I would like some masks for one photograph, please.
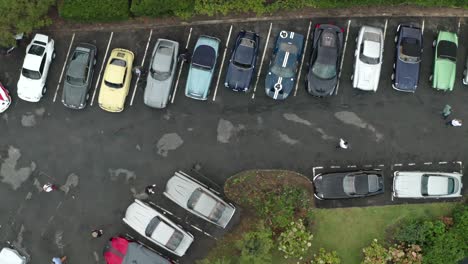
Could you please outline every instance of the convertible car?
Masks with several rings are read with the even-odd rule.
[[[136,241],[134,241],[122,236],[111,237],[104,249],[103,255],[105,260],[107,264],[168,264],[175,263],[153,250],[148,248],[140,243]]]
[[[382,63],[383,53],[383,34],[382,29],[368,26],[362,26],[356,41],[357,44],[354,56],[354,73],[351,77],[353,83],[353,87],[356,88],[367,91],[376,91],[378,87]]]
[[[300,34],[290,31],[281,31],[278,35],[270,64],[268,73],[265,82],[265,91],[268,96],[276,100],[282,100],[286,99],[294,88],[297,78],[298,65],[303,51],[304,36]]]
[[[337,199],[356,198],[370,196],[380,194],[384,192],[383,176],[381,171],[375,170],[370,171],[337,172],[332,173],[320,174],[315,176],[313,180],[315,191],[315,196],[319,199]]]
[[[234,91],[248,92],[252,78],[255,72],[256,61],[258,52],[259,40],[259,35],[254,32],[249,32],[242,30],[238,35],[232,52],[227,71],[225,83],[226,87]]]
[[[220,42],[218,38],[203,35],[198,38],[190,64],[185,93],[186,96],[197,100],[207,100],[210,91],[210,87],[215,68]]]
[[[307,85],[307,90],[311,95],[320,97],[332,95],[334,92],[338,82],[338,78],[342,54],[343,52],[343,30],[337,26],[326,24],[317,25],[314,31],[313,37],[311,58],[309,63],[310,67],[306,77]]]
[[[392,87],[396,90],[406,92],[415,92],[417,88],[419,80],[421,63],[421,59],[423,48],[423,37],[421,28],[413,25],[407,25],[403,24],[398,26],[397,30],[397,34],[395,38],[396,50],[395,62],[393,66],[394,71],[391,76],[392,82]]]
[[[455,172],[450,173],[446,172],[431,172],[409,171],[394,171],[393,188],[393,196],[399,198],[453,198],[462,196],[461,190],[462,188],[462,174]]]
[[[168,180],[164,194],[168,198],[186,210],[205,220],[210,222],[223,228],[225,228],[231,219],[235,212],[235,207],[231,204],[227,203],[206,186],[180,170],[173,177]]]
[[[448,91],[452,91],[454,86],[456,73],[456,63],[458,43],[458,38],[456,34],[451,32],[444,31],[440,31],[437,38],[433,43],[435,50],[434,64],[433,75],[430,76],[430,80],[432,81],[432,87],[438,90]]]

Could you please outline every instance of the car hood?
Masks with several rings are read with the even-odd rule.
[[[80,105],[85,103],[85,102],[87,91],[87,85],[79,86],[72,85],[67,82],[64,83],[62,99],[64,104],[74,107],[78,108],[82,106]]]
[[[294,77],[290,78],[283,78],[276,75],[271,72],[270,71],[267,75],[265,83],[265,90],[267,95],[272,98],[278,100],[283,100],[287,98],[293,89],[296,80]],[[276,96],[276,99],[275,96],[275,90],[279,91]],[[275,87],[277,87],[280,89],[275,89]]]
[[[354,79],[355,77],[354,86],[354,87],[358,88],[362,90],[371,91],[376,91],[377,89],[378,84],[380,76],[380,70],[381,66],[380,64],[372,65],[367,64],[362,62],[358,60],[358,61],[356,69]]]
[[[156,80],[149,75],[147,78],[147,81],[144,93],[144,103],[150,107],[159,108],[165,108],[171,91],[172,81],[173,80],[172,76],[167,79],[163,81]]]
[[[204,70],[196,68],[191,66],[189,70],[189,73],[187,81],[185,94],[189,97],[200,100],[206,100],[208,96],[210,86],[212,77],[212,71]]]
[[[332,94],[333,94],[337,84],[337,76],[334,77],[330,79],[323,79],[319,78],[316,76],[311,72],[309,72],[307,76],[307,88],[309,93],[315,96],[328,96]]]
[[[316,195],[323,199],[350,198],[344,191],[343,186],[343,179],[345,175],[344,173],[338,173],[336,174],[328,174],[324,176],[318,176],[314,180],[314,184]]]
[[[22,97],[26,96],[30,98],[40,98],[42,94],[43,86],[41,80],[42,79],[36,80],[31,79],[24,77],[21,73],[19,80],[17,84],[17,91],[19,96]]]
[[[454,85],[456,69],[456,64],[450,61],[444,59],[441,59],[437,60],[436,65],[434,70],[433,83],[433,87],[437,89],[447,90],[451,91],[453,89]]]
[[[233,90],[240,91],[244,91],[248,90],[252,78],[253,72],[253,68],[247,68],[249,69],[241,68],[236,66],[232,63],[230,63],[228,67],[227,73],[226,76],[226,83],[229,88]]]
[[[103,83],[100,90],[98,101],[100,106],[105,110],[112,112],[119,112],[123,110],[126,97],[128,90],[124,87],[117,89],[112,88],[108,87]]]
[[[395,73],[395,79],[394,84],[397,89],[401,90],[414,92],[416,89],[418,84],[419,78],[420,67],[420,63],[406,63],[397,58],[397,63]]]
[[[394,177],[394,181],[393,190],[396,196],[401,197],[421,197],[421,174],[417,173],[408,173],[404,175],[398,175]]]
[[[182,178],[177,176],[172,176],[174,177],[170,178],[166,184],[166,188],[164,194],[169,197],[175,202],[185,208],[187,207],[187,203],[190,197],[197,187],[197,186],[193,184],[193,183]]]

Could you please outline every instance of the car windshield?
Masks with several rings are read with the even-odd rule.
[[[22,70],[22,75],[26,77],[26,78],[33,79],[37,80],[41,78],[41,73],[39,71],[35,71],[24,68]]]
[[[157,216],[153,218],[152,218],[148,224],[145,230],[145,235],[149,237],[151,237],[153,233],[156,229],[158,225],[162,222],[160,218]]]
[[[123,83],[113,83],[106,80],[104,80],[104,82],[106,85],[106,86],[117,89],[120,88],[124,87],[123,86]]]
[[[197,188],[191,195],[188,200],[187,205],[188,208],[192,210],[194,209],[196,205],[202,194],[202,190],[201,188]]]
[[[172,235],[166,244],[167,247],[172,250],[175,251],[178,247],[183,239],[184,235],[179,231],[180,230],[174,229],[174,231]]]
[[[454,43],[450,41],[447,41],[443,40],[439,42],[437,48],[437,57],[443,59],[447,59],[454,62],[456,61],[457,53],[457,45]]]
[[[244,68],[250,68],[253,60],[255,43],[252,39],[242,38],[238,47],[235,52],[233,62],[236,66]]]
[[[362,62],[373,65],[374,64],[378,64],[380,61],[380,35],[375,33],[365,32],[367,33],[364,33],[360,48],[360,53],[359,57]]]
[[[45,47],[37,45],[32,45],[29,50],[28,53],[29,54],[40,56],[44,53],[45,49]]]
[[[318,77],[322,79],[331,79],[336,76],[336,64],[327,64],[321,63],[318,61],[316,61],[313,66],[312,69],[313,74]]]
[[[112,65],[120,66],[122,67],[126,67],[126,61],[121,59],[115,58],[113,58],[110,63]]]
[[[189,198],[187,205],[188,208],[197,212],[205,216],[214,222],[218,222],[222,216],[226,208],[225,205],[217,201],[210,194],[205,192],[202,188],[197,188],[192,194]]]
[[[399,59],[407,63],[419,63],[421,59],[420,58],[421,54],[420,49],[420,45],[419,40],[412,38],[403,38],[401,42],[401,44],[399,48]]]
[[[67,82],[72,85],[81,85],[85,83],[85,79],[84,78],[69,76],[71,75],[67,75],[66,78]]]

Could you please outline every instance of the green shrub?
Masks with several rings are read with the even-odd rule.
[[[446,228],[444,223],[438,220],[436,221],[427,221],[413,220],[409,222],[403,222],[395,232],[394,239],[400,242],[403,242],[407,244],[419,244],[424,246],[429,244],[438,236],[444,233]]]
[[[388,249],[391,257],[391,263],[396,264],[422,264],[422,261],[423,257],[421,252],[422,250],[420,246],[418,245],[414,245],[398,244],[400,245],[395,245],[395,247],[391,247]]]
[[[279,247],[277,249],[284,253],[284,258],[297,258],[301,260],[307,255],[308,251],[312,244],[311,244],[313,236],[305,227],[301,219],[297,220],[299,221],[291,222],[290,225],[280,235],[278,239]]]
[[[87,22],[94,21],[108,21],[123,20],[129,17],[129,0],[64,0],[62,4],[59,8],[59,13],[63,18],[78,21],[83,21]]]
[[[362,249],[364,255],[364,259],[361,264],[387,264],[388,261],[391,260],[391,256],[388,251],[384,246],[379,243],[377,239],[374,239],[369,246]]]
[[[328,252],[323,248],[320,248],[318,254],[314,254],[314,257],[312,261],[311,260],[311,264],[341,264],[341,260],[338,255],[336,251],[332,251]]]
[[[176,0],[178,1],[170,0],[132,0],[130,10],[134,16],[146,16],[155,17],[169,15],[185,16],[193,13],[194,4],[194,0]]]
[[[264,264],[271,263],[272,259],[271,250],[273,247],[272,231],[268,228],[264,227],[261,223],[256,230],[244,234],[241,240],[236,243],[236,248],[241,252],[239,260],[239,263],[253,263]]]

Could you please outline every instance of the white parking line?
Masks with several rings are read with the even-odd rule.
[[[417,164],[413,163],[408,163],[408,166],[415,166]]]
[[[348,24],[347,27],[345,40],[343,50],[343,52],[340,64],[340,69],[338,77],[338,81],[337,86],[335,90],[335,95],[339,94],[338,93],[338,90],[339,88],[342,71],[341,70],[343,66],[346,50],[349,33],[349,31],[351,20],[348,20]]]
[[[462,161],[458,161],[455,163],[458,163],[460,167],[460,173],[463,174],[463,165]]]
[[[438,164],[442,165],[443,164],[447,164],[449,162],[443,161],[439,162]]]
[[[171,100],[171,104],[173,104],[175,100],[175,98],[177,91],[178,86],[180,77],[183,67],[183,66],[185,62],[186,61],[182,60],[180,65],[178,74],[175,85],[174,84],[174,89]],[[189,33],[188,38],[186,44],[185,49],[188,49],[189,44],[191,36],[192,30],[192,28],[191,27]]]
[[[425,19],[423,19],[422,22],[422,26],[421,29],[423,35],[424,33],[425,23]]]
[[[311,22],[310,20],[309,25],[306,38],[304,51],[303,52],[301,62],[298,73],[298,77],[296,83],[294,95],[295,97],[297,94],[297,93],[299,85],[301,74],[304,61],[306,52],[307,50],[309,37],[310,35],[312,20]]]
[[[459,34],[461,26],[461,22],[462,18],[459,18],[458,23],[457,34]]]
[[[110,46],[113,36],[113,32],[111,32],[108,43],[106,50],[101,67],[95,87],[90,105],[91,106],[92,106],[95,98],[96,92],[98,88],[100,81],[101,75],[104,68],[105,63],[106,65],[106,60],[107,56]]]
[[[397,167],[401,167],[403,165],[401,164],[394,164],[393,166]]]
[[[223,55],[220,68],[219,67],[219,71],[216,83],[215,90],[213,95],[213,99],[211,100],[215,101],[219,84],[220,78],[223,71],[223,68],[228,47],[230,38],[232,31],[233,26],[231,24],[230,29],[228,35],[228,37],[225,44],[224,54]]]
[[[424,162],[424,165],[431,165],[433,163],[431,162]]]
[[[140,65],[143,68],[145,61],[146,57],[150,42],[151,42],[152,32],[153,34],[153,29],[151,29],[148,39],[144,54],[142,61]],[[133,92],[132,97],[130,102],[130,106],[132,106],[136,93],[137,90],[140,77],[141,76],[137,76],[137,78],[136,83],[135,83]]]
[[[384,33],[383,38],[384,36],[384,40],[385,42],[387,28],[388,24],[388,19],[386,19],[385,22],[384,30],[383,35]]]
[[[255,98],[255,94],[257,87],[259,79],[264,61],[268,45],[272,28],[272,23],[270,23],[270,25],[266,40],[264,48],[260,65],[259,69],[257,70],[257,74],[256,81],[254,86],[253,93],[251,98],[253,99]]]
[[[367,164],[369,165],[364,165],[364,167],[369,168],[369,167],[373,167],[374,166]]]
[[[382,164],[377,165],[380,167],[384,167],[386,165]]]
[[[332,165],[332,166],[329,167],[333,169],[341,168],[341,166],[336,166]]]
[[[68,51],[64,62],[63,65],[62,69],[57,86],[54,96],[53,101],[54,103],[56,100],[57,95],[60,88],[60,85],[63,77],[64,71],[65,70],[68,59],[71,49],[72,46],[74,41],[75,33],[73,33],[70,44],[69,45]]]
[[[358,166],[354,165],[349,165],[346,167],[351,168],[356,168]]]

